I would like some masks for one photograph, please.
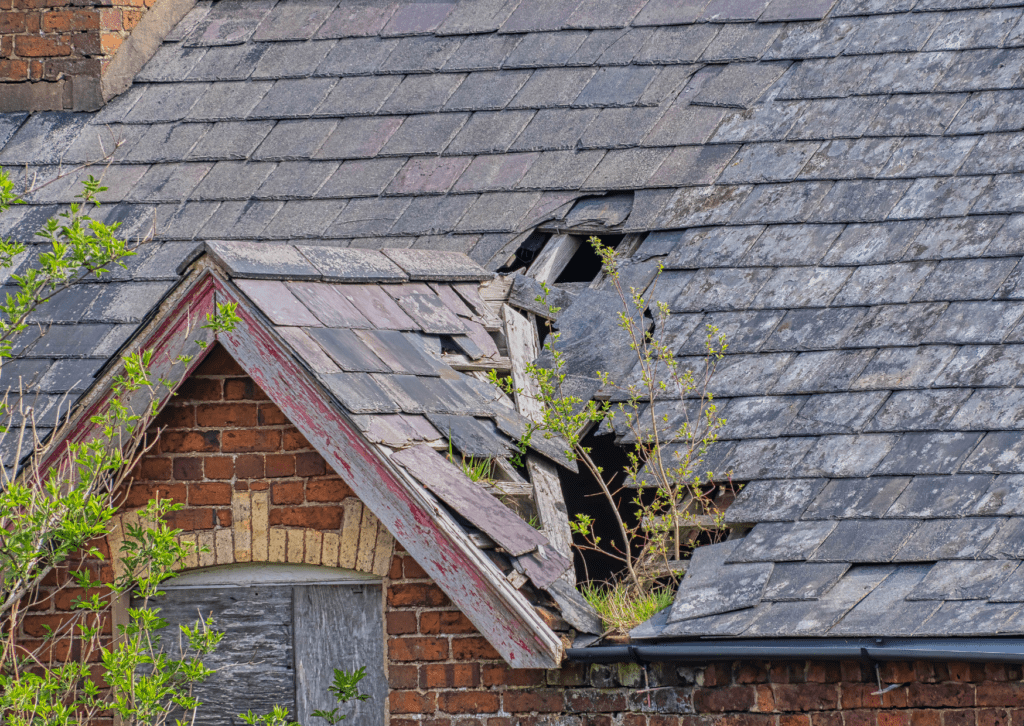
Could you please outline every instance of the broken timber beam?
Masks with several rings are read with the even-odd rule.
[[[547,242],[541,252],[528,269],[526,275],[544,283],[553,283],[559,276],[582,245],[583,241],[581,237],[574,235],[556,235]]]

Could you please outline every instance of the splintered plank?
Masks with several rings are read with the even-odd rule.
[[[549,545],[540,547],[535,551],[517,559],[518,563],[537,588],[546,589],[570,569],[572,562],[561,555]]]
[[[514,556],[523,555],[536,549],[538,545],[548,545],[547,539],[504,506],[480,484],[472,481],[441,455],[426,445],[419,445],[393,454],[391,458],[404,466],[410,474],[472,524],[492,538],[498,545]]]
[[[502,312],[506,325],[506,333],[514,383],[516,388],[516,404],[520,413],[528,419],[538,422],[543,418],[543,406],[541,402],[539,385],[527,371],[527,365],[535,360],[539,354],[539,342],[536,328],[522,315],[507,305],[502,305]]]
[[[572,557],[572,533],[569,524],[569,517],[556,467],[549,462],[534,455],[527,455],[527,467],[533,487],[535,502],[543,529],[555,551],[571,563]]]
[[[547,242],[540,254],[534,261],[526,274],[541,282],[553,283],[565,268],[573,256],[582,245],[582,238],[574,235],[560,235],[554,237]]]

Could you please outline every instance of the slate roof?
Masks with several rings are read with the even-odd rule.
[[[665,265],[654,294],[676,313],[670,333],[681,358],[699,354],[704,323],[724,330],[731,346],[712,387],[729,422],[714,460],[747,486],[727,517],[754,526],[749,536],[697,552],[675,609],[634,634],[638,637],[818,635],[973,635],[1024,632],[1023,600],[1018,583],[1024,448],[1021,397],[1024,296],[1021,231],[1024,227],[1024,5],[970,0],[482,0],[473,2],[202,1],[175,29],[129,91],[95,114],[0,115],[0,164],[53,176],[58,166],[94,159],[117,138],[104,209],[135,235],[155,222],[157,242],[146,245],[130,270],[39,314],[55,324],[18,365],[56,395],[91,377],[177,278],[176,267],[200,240],[287,241],[313,246],[458,250],[490,270],[501,269],[537,226],[641,235],[623,274],[644,288]],[[614,297],[599,285],[569,292],[559,323],[575,383],[593,392],[596,369],[628,376],[631,354],[614,341]],[[58,181],[0,220],[0,233],[24,238],[73,194],[74,184]],[[529,281],[518,281],[520,305],[529,308]]]

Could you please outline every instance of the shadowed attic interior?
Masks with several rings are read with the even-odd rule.
[[[494,2],[477,4],[383,3],[354,14],[331,2],[311,4],[309,16],[270,1],[222,32],[237,3],[201,3],[169,36],[130,90],[96,114],[0,115],[0,164],[50,178],[58,166],[97,160],[117,140],[101,212],[133,236],[155,225],[156,237],[128,268],[38,313],[51,327],[11,366],[53,398],[81,391],[179,278],[176,269],[199,241],[227,238],[257,249],[272,242],[311,247],[463,251],[486,270],[506,269],[509,307],[539,315],[536,279],[556,283],[557,321],[575,389],[596,396],[596,370],[627,377],[633,362],[613,337],[617,301],[602,283],[523,275],[539,262],[573,259],[588,234],[619,241],[627,283],[645,289],[664,264],[653,295],[672,309],[670,340],[684,366],[698,356],[706,323],[725,331],[730,346],[712,386],[728,425],[713,453],[714,466],[748,484],[727,515],[731,524],[754,527],[746,538],[698,550],[676,606],[634,638],[999,635],[1024,631],[1018,576],[1024,441],[1020,413],[1022,320],[1020,111],[1024,82],[1024,15],[1016,2],[981,8],[956,3],[774,2]],[[37,192],[0,221],[0,233],[24,239],[71,197],[78,172]],[[673,401],[653,405],[676,421]],[[473,442],[503,441],[491,428]]]

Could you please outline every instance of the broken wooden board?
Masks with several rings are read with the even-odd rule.
[[[540,253],[530,266],[526,274],[540,282],[553,283],[566,267],[572,258],[582,245],[583,241],[582,237],[574,235],[556,235],[547,242]]]
[[[538,589],[547,589],[557,580],[572,567],[572,562],[557,552],[549,545],[545,546],[541,545],[535,551],[519,557],[515,560],[517,568],[521,568]]]
[[[530,479],[533,485],[534,501],[543,530],[555,551],[571,563],[573,558],[572,549],[572,534],[569,522],[569,517],[556,467],[546,460],[532,454],[527,456],[527,467]]]
[[[550,546],[546,537],[520,519],[484,489],[483,485],[472,481],[456,466],[428,446],[419,445],[393,454],[391,458],[405,467],[412,476],[459,514],[491,538],[501,547],[514,556],[521,556],[533,551],[540,545]]]
[[[543,417],[543,405],[540,399],[540,387],[527,370],[527,366],[535,360],[539,354],[539,343],[536,328],[522,315],[506,304],[501,308],[506,327],[506,334],[514,384],[517,390],[515,395],[517,408],[522,415],[535,422],[540,422]]]

